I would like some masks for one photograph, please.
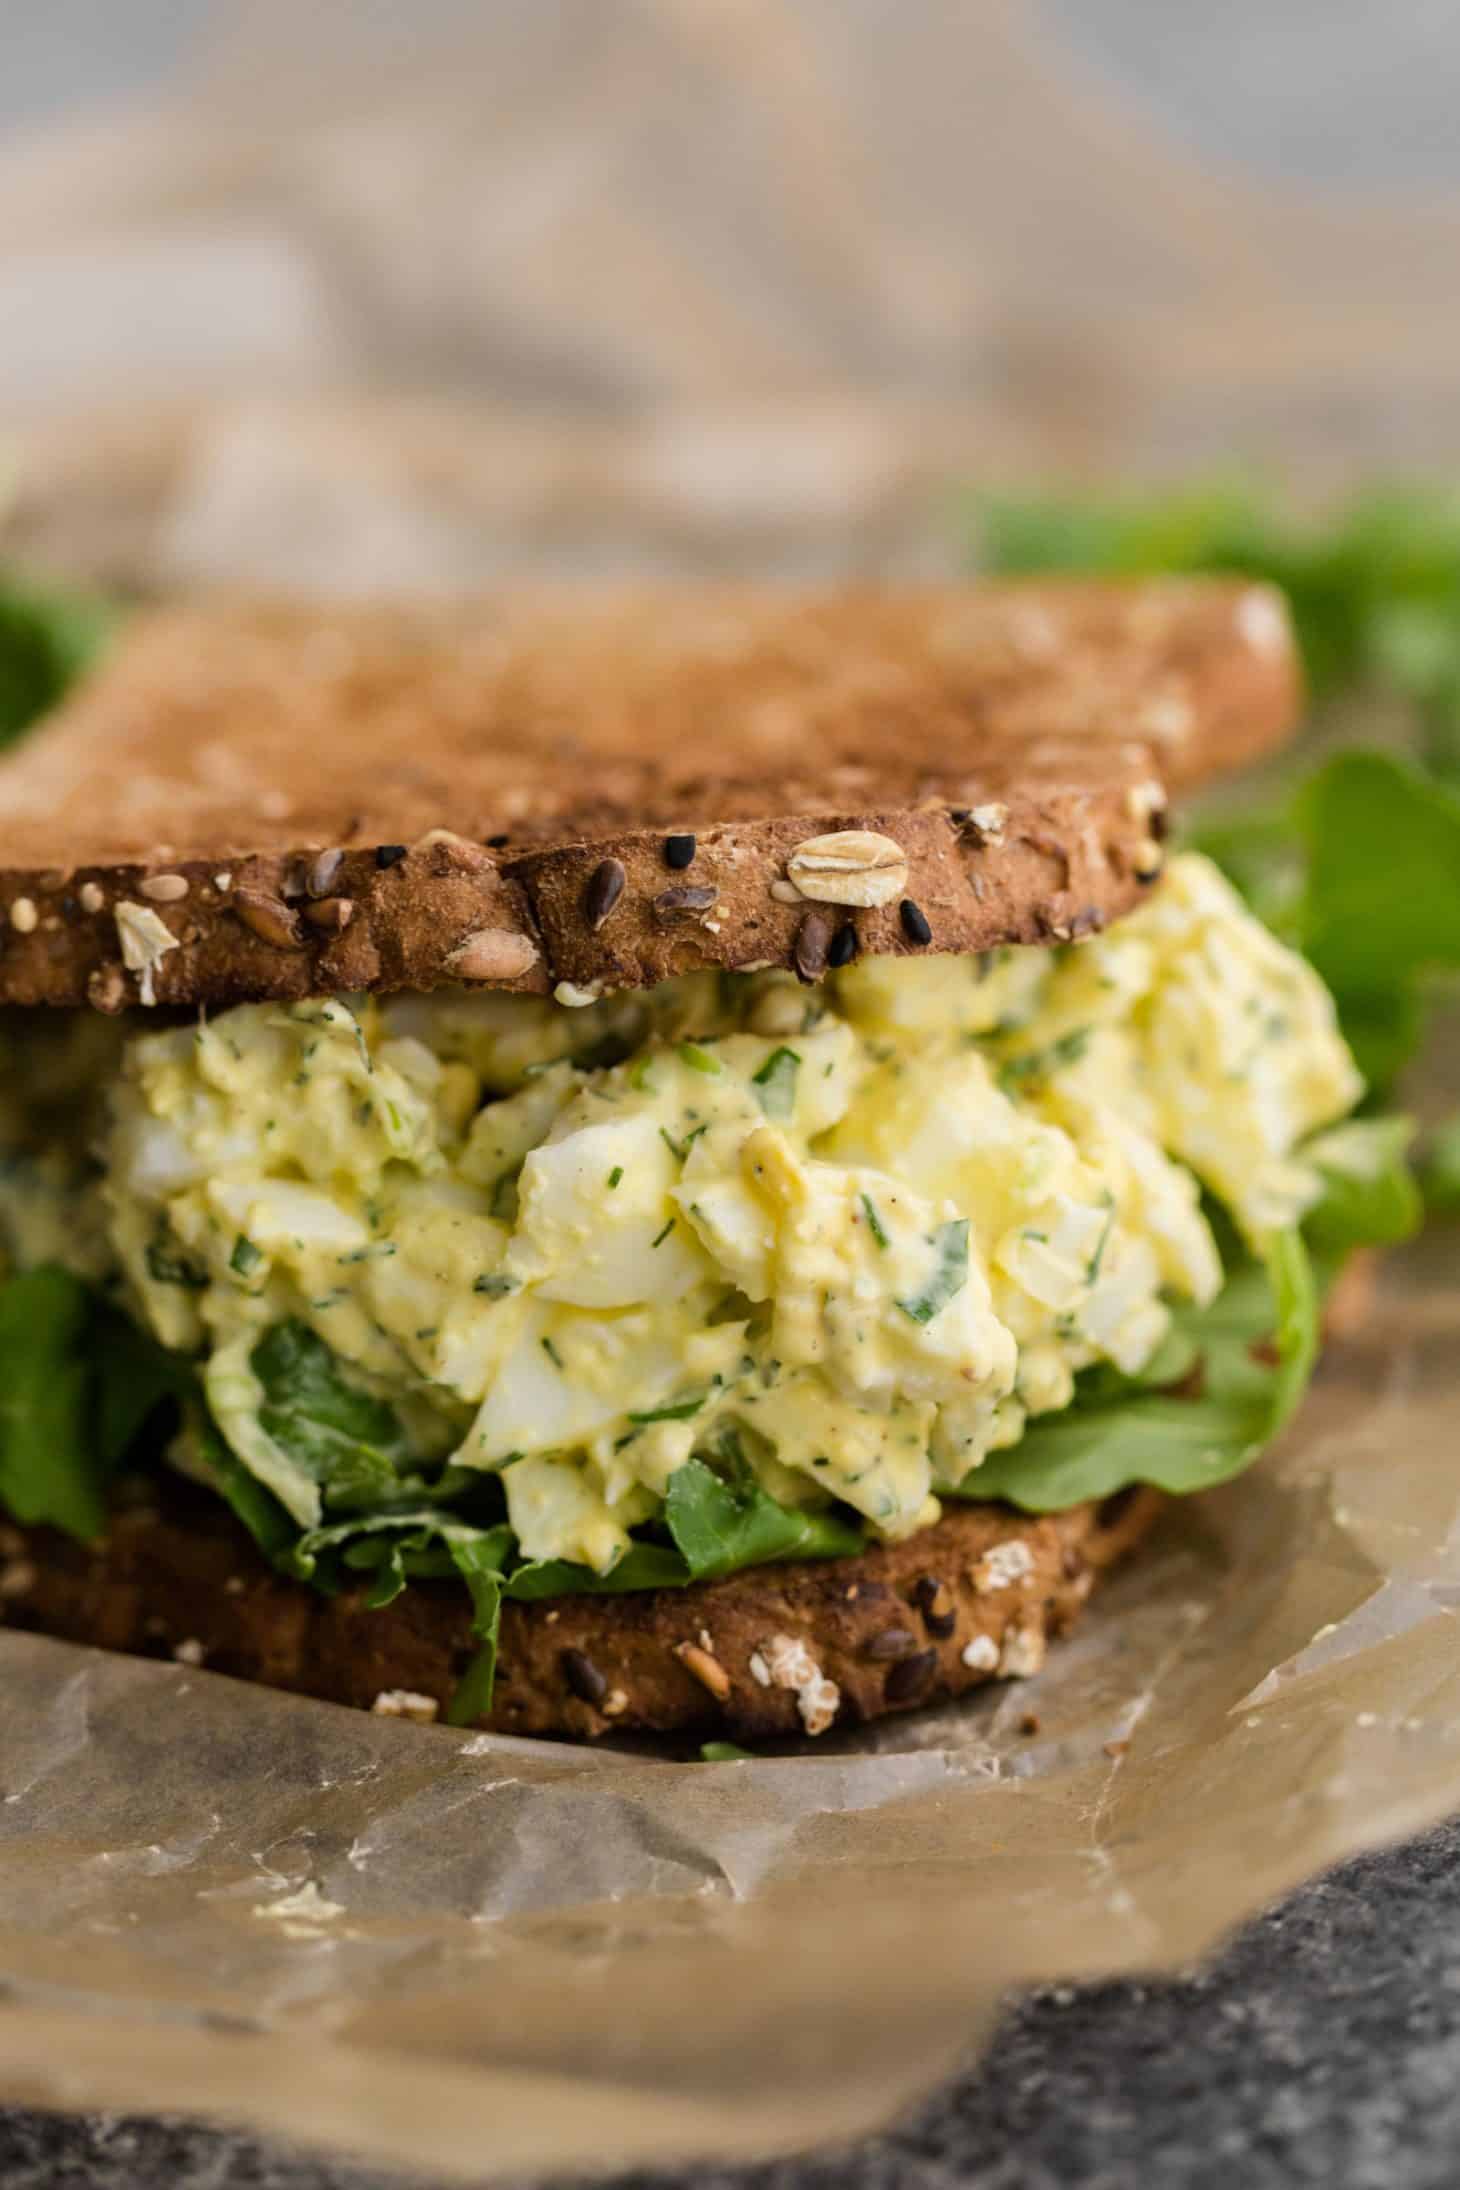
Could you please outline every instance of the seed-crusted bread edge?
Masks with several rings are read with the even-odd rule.
[[[1159,873],[1168,791],[1259,755],[1292,728],[1300,687],[1284,609],[1265,587],[1214,581],[1122,587],[1057,584],[791,597],[673,591],[575,615],[568,604],[372,614],[203,605],[144,618],[117,655],[46,728],[0,764],[0,1003],[185,1006],[464,984],[548,994],[643,986],[695,968],[792,965],[806,978],[854,953],[962,952],[1082,936],[1127,912]]]
[[[1027,1516],[999,1504],[952,1505],[932,1528],[853,1558],[763,1567],[682,1589],[504,1605],[496,1702],[483,1726],[500,1733],[581,1739],[626,1732],[752,1740],[814,1736],[958,1695],[989,1680],[1039,1671],[1049,1642],[1073,1622],[1102,1572],[1136,1545],[1167,1501],[1142,1488],[1051,1516]],[[165,1486],[164,1501],[120,1506],[102,1543],[89,1549],[48,1531],[0,1530],[0,1610],[10,1625],[108,1649],[161,1656],[339,1703],[424,1719],[441,1713],[474,1652],[467,1595],[454,1583],[416,1583],[387,1608],[370,1610],[356,1588],[329,1599],[273,1573],[218,1501],[182,1483]]]

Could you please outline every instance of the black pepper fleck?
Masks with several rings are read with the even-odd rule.
[[[697,844],[695,835],[691,833],[678,833],[667,836],[664,841],[663,854],[666,865],[676,871],[685,869],[692,863],[696,855]]]
[[[921,909],[913,900],[905,898],[901,901],[899,909],[901,924],[905,935],[914,945],[925,946],[933,940],[931,926]]]
[[[833,936],[827,952],[827,964],[833,968],[841,968],[849,964],[857,955],[859,946],[856,928],[851,922],[846,922]]]
[[[376,847],[375,862],[377,869],[387,870],[399,864],[407,856],[407,847],[403,844],[389,844]]]
[[[890,1627],[872,1636],[864,1646],[864,1655],[875,1660],[899,1660],[907,1658],[917,1650],[917,1638],[911,1629],[900,1627]]]
[[[585,1652],[575,1648],[567,1648],[562,1652],[561,1660],[564,1676],[570,1689],[582,1700],[590,1704],[600,1703],[607,1691],[608,1681]]]
[[[500,849],[508,845],[510,838],[507,833],[498,833],[485,838],[485,843],[489,848]]]

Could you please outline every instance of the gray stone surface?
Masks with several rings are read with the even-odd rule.
[[[770,2167],[620,2178],[613,2190],[665,2190],[676,2179],[702,2190],[1122,2190],[1143,2181],[1171,2190],[1283,2190],[1441,2190],[1460,2181],[1460,1821],[1401,1849],[1353,1862],[1245,1930],[1212,1969],[1184,1983],[1118,1984],[1044,1991],[1012,2007],[980,2069],[942,2090],[895,2130],[853,2149]],[[0,2116],[0,2182],[9,2190],[385,2190],[392,2178],[190,2125],[95,2117],[77,2121],[15,2113]]]

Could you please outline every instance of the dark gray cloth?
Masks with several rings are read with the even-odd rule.
[[[1449,2190],[1460,2178],[1460,1821],[1403,1848],[1353,1862],[1246,1929],[1208,1972],[1184,1982],[1047,1989],[1012,2006],[979,2070],[944,2088],[895,2130],[855,2148],[771,2167],[621,2178],[614,2190],[667,2190],[672,2179],[705,2190],[1114,2190],[1145,2183],[1169,2190],[1278,2190],[1309,2184],[1332,2190]],[[0,2183],[8,2190],[383,2190],[391,2180],[377,2171],[286,2153],[245,2137],[174,2122],[0,2114]]]

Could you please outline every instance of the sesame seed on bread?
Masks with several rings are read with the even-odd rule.
[[[342,608],[220,600],[143,614],[53,720],[0,763],[0,1003],[191,1005],[469,982],[536,993],[644,985],[697,967],[795,964],[808,978],[852,952],[970,951],[1087,933],[1132,907],[1158,871],[1166,794],[1267,752],[1293,725],[1300,687],[1280,597],[1242,580],[1118,584],[1066,582],[809,593],[686,588],[511,594],[471,603]],[[841,840],[819,864],[804,849],[823,837]]]

